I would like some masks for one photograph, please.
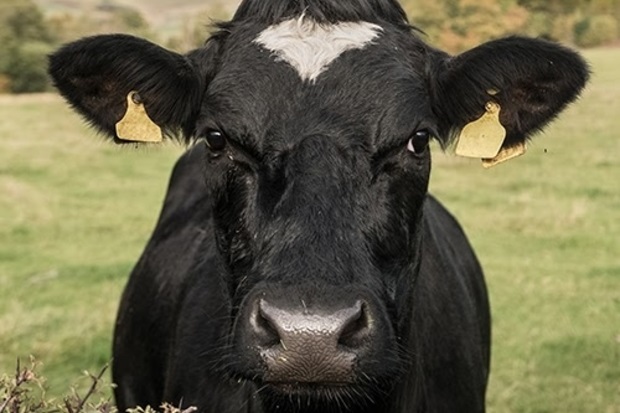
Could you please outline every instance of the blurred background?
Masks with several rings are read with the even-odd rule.
[[[620,413],[620,41],[620,0],[405,0],[411,22],[425,32],[425,40],[454,54],[493,38],[515,33],[557,40],[579,49],[591,65],[593,76],[582,97],[531,143],[527,155],[485,171],[477,160],[458,158],[435,149],[430,190],[460,219],[486,271],[493,313],[493,364],[488,396],[489,412],[558,413]],[[45,378],[46,395],[60,405],[71,387],[88,388],[90,381],[79,377],[84,370],[96,373],[110,360],[113,327],[121,291],[156,223],[172,165],[185,149],[172,143],[138,148],[114,146],[97,135],[53,90],[46,75],[46,56],[61,44],[93,33],[130,32],[178,51],[187,51],[205,42],[211,21],[229,18],[237,3],[232,0],[0,0],[0,407],[18,357],[24,365],[32,354],[41,364],[39,371]]]
[[[89,34],[116,32],[130,33],[144,37],[178,51],[186,51],[203,43],[208,24],[214,20],[227,19],[239,2],[231,0],[1,0],[0,8],[0,93],[25,93],[49,90],[49,82],[45,75],[44,64],[46,54],[60,44]],[[547,38],[586,48],[617,44],[620,37],[620,0],[404,0],[403,4],[413,23],[427,34],[430,42],[446,50],[456,53],[487,40],[509,34],[518,33]]]

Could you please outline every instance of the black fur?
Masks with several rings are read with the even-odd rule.
[[[444,60],[437,70],[436,78],[437,86],[434,108],[440,121],[439,127],[441,136],[453,138],[450,132],[456,132],[468,123],[482,115],[486,103],[490,101],[498,102],[502,108],[500,120],[508,132],[504,147],[509,147],[523,141],[534,132],[540,130],[571,102],[576,98],[589,77],[588,66],[579,55],[555,43],[519,37],[510,37],[489,42],[455,57]],[[489,94],[491,90],[499,93],[493,96]]]
[[[269,1],[249,0],[241,3],[233,19],[234,22],[258,22],[270,25],[291,18],[297,17],[303,14],[319,22],[328,23],[333,23],[345,21],[359,21],[380,22],[403,26],[408,26],[406,14],[396,0],[342,0],[338,1],[330,0],[275,0]]]
[[[505,145],[510,147],[541,128],[578,95],[588,76],[587,66],[577,54],[558,45],[539,40],[512,38],[493,41],[454,58],[425,44],[411,29],[400,6],[392,0],[245,0],[231,22],[224,23],[204,47],[182,56],[129,36],[101,36],[70,43],[50,58],[50,71],[60,91],[90,121],[112,137],[128,91],[139,90],[154,121],[172,133],[181,128],[187,141],[199,140],[177,163],[159,222],[125,289],[116,325],[113,370],[119,409],[163,402],[198,406],[201,412],[234,413],[312,413],[483,412],[490,361],[490,317],[482,269],[456,220],[427,192],[431,160],[426,138],[431,133],[446,147],[463,126],[480,115],[489,99],[502,105],[502,122],[509,132]],[[274,382],[249,319],[261,299],[291,311],[325,314],[351,302],[363,302],[367,333],[353,348],[356,363],[340,385],[329,382]],[[380,37],[362,50],[345,51],[315,82],[302,82],[295,70],[253,41],[270,24],[302,16],[325,24],[343,21],[371,21],[383,27]],[[227,137],[224,150],[210,150],[202,140],[215,130]],[[407,149],[412,138],[415,154]]]
[[[192,133],[188,125],[195,120],[196,111],[200,104],[206,79],[187,57],[166,50],[145,40],[126,35],[105,35],[86,38],[70,44],[60,49],[50,57],[49,70],[55,85],[65,96],[70,103],[93,125],[108,135],[115,136],[115,125],[123,116],[127,108],[126,99],[130,91],[138,91],[150,117],[171,132],[182,129]]]

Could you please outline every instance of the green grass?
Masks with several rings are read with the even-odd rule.
[[[179,35],[188,22],[193,21],[206,26],[211,22],[210,16],[216,19],[231,16],[240,1],[223,0],[112,0],[111,4],[129,7],[139,11],[146,19],[155,31],[164,38]],[[90,15],[99,6],[106,2],[102,0],[35,0],[36,4],[48,15],[71,13]],[[210,11],[208,18],[205,14],[206,10]],[[207,33],[205,29],[205,38]]]
[[[71,383],[70,378],[78,377],[85,368],[95,372],[110,359],[111,329],[121,290],[154,225],[162,200],[171,166],[182,149],[175,147],[139,150],[124,150],[104,142],[85,127],[60,99],[45,98],[42,103],[32,99],[3,99],[0,103],[4,120],[0,125],[0,267],[0,371],[10,371],[17,357],[26,359],[31,353],[44,362],[43,374],[47,376],[53,394],[63,393]]]
[[[578,105],[573,106],[543,134],[535,138],[526,156],[487,171],[477,162],[436,153],[431,189],[458,217],[468,233],[486,270],[494,316],[493,368],[488,398],[490,412],[563,412],[620,413],[620,138],[620,71],[620,49],[604,49],[586,52],[596,75]],[[171,166],[182,150],[173,146],[137,150],[117,148],[95,136],[59,99],[45,98],[0,99],[3,121],[0,125],[0,362],[0,371],[12,371],[17,357],[26,359],[31,353],[43,362],[51,394],[63,394],[82,370],[97,371],[109,360],[113,322],[121,290],[153,227],[160,208]]]
[[[477,161],[458,159],[441,155],[435,157],[432,191],[456,214],[467,231],[485,268],[491,296],[494,319],[493,369],[489,395],[490,410],[494,412],[620,412],[620,161],[620,141],[618,135],[620,128],[620,49],[592,50],[585,54],[593,66],[594,77],[579,103],[569,108],[559,120],[531,143],[528,155],[490,170],[482,170]]]

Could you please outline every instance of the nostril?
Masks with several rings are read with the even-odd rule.
[[[358,301],[356,304],[356,311],[350,314],[347,320],[345,320],[344,326],[340,333],[338,344],[345,347],[354,348],[361,346],[365,338],[369,335],[370,329],[370,318],[366,304]]]
[[[369,340],[372,333],[372,312],[367,303],[358,299],[354,304],[332,312],[322,313],[303,311],[299,308],[291,309],[274,305],[264,299],[260,299],[255,302],[249,315],[249,324],[253,345],[263,350],[288,351],[284,343],[289,344],[298,349],[313,349],[324,354],[335,354],[339,351],[349,352],[360,349]]]
[[[262,347],[272,347],[276,345],[280,342],[280,336],[275,325],[265,313],[263,309],[262,300],[259,300],[252,310],[250,317],[250,324],[257,340],[258,344]]]

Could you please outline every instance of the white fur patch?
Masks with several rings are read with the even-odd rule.
[[[344,52],[355,49],[361,49],[371,43],[379,35],[382,30],[380,26],[366,22],[343,22],[336,24],[321,24],[302,16],[301,18],[288,20],[268,28],[261,33],[254,41],[269,50],[277,56],[278,60],[283,60],[295,68],[303,80],[315,81],[318,76],[326,70],[328,66]]]

